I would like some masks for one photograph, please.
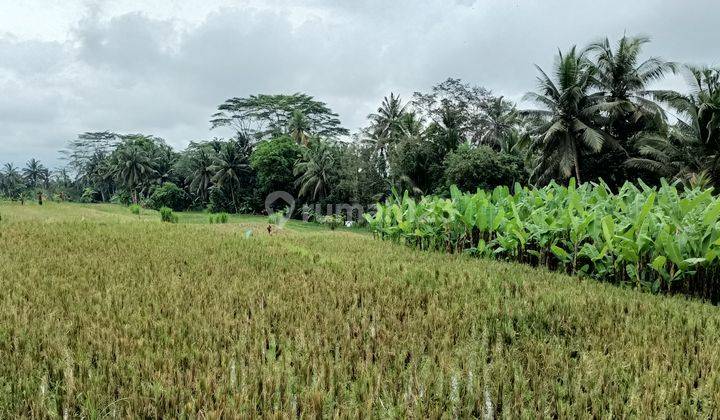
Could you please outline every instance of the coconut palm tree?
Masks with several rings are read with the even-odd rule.
[[[152,160],[143,149],[134,144],[127,144],[117,148],[111,157],[110,174],[115,178],[117,182],[124,186],[131,192],[133,205],[138,203],[138,192],[139,188],[157,175],[157,171],[154,169]]]
[[[53,172],[53,180],[57,188],[60,189],[60,195],[61,199],[64,199],[66,192],[72,185],[72,181],[68,172],[67,168],[63,167]]]
[[[6,163],[3,168],[2,187],[3,194],[8,197],[15,198],[19,194],[23,187],[23,180],[22,175],[19,169],[11,163]]]
[[[51,171],[47,168],[43,168],[40,173],[39,179],[42,183],[44,189],[49,189],[51,180]]]
[[[391,93],[389,97],[384,97],[381,105],[377,110],[377,112],[369,115],[368,117],[371,121],[371,133],[375,138],[382,139],[389,141],[396,140],[402,136],[403,132],[402,123],[402,119],[407,111],[407,104],[403,104],[401,98]]]
[[[33,158],[27,162],[25,167],[22,172],[25,179],[27,183],[28,187],[33,188],[37,187],[38,183],[42,180],[43,174],[46,169],[37,159]]]
[[[88,157],[81,170],[78,174],[77,182],[82,185],[95,190],[100,193],[101,201],[105,202],[113,191],[115,186],[115,175],[113,171],[113,161],[104,152],[100,151],[94,153]]]
[[[625,163],[628,168],[646,171],[668,179],[686,181],[703,171],[703,155],[699,153],[700,147],[698,134],[692,125],[687,124],[680,121],[669,127],[666,133],[645,133],[639,136],[636,142],[640,157],[629,158]]]
[[[330,145],[326,142],[319,139],[313,139],[308,146],[303,149],[301,158],[296,164],[294,168],[294,174],[297,178],[295,184],[299,189],[299,197],[309,197],[314,200],[318,198],[322,198],[326,196],[330,178],[335,164],[334,154]]]
[[[383,159],[387,162],[388,148],[396,144],[406,134],[406,129],[403,124],[405,116],[407,112],[407,104],[403,104],[401,98],[391,93],[389,97],[384,97],[383,101],[375,113],[367,115],[371,122],[368,131],[368,138],[366,142],[373,145]]]
[[[288,127],[291,137],[295,140],[297,144],[307,146],[310,136],[309,138],[310,125],[308,120],[300,110],[294,110]]]
[[[666,103],[678,113],[680,118],[688,120],[690,124],[696,126],[701,143],[710,147],[715,147],[720,141],[720,68],[714,68],[690,66],[684,66],[684,72],[690,88],[690,94],[682,94],[672,91],[654,91],[655,98]]]
[[[213,168],[214,159],[212,155],[206,150],[200,147],[191,159],[190,166],[192,172],[189,179],[190,183],[189,187],[191,192],[200,196],[201,202],[206,204],[208,196],[208,192],[212,184],[212,179],[214,175]]]
[[[483,128],[482,133],[478,139],[478,144],[486,144],[497,149],[501,147],[506,138],[511,135],[513,130],[520,124],[521,118],[513,103],[500,96],[489,100],[484,108],[480,118],[480,123]]]
[[[155,178],[149,181],[161,185],[171,180],[173,176],[172,171],[177,159],[177,154],[168,146],[162,143],[151,149],[151,153],[150,158],[153,163],[153,167],[155,170]]]
[[[594,68],[595,78],[595,86],[603,93],[603,100],[596,106],[609,115],[609,125],[607,129],[611,135],[623,143],[652,123],[653,119],[664,119],[663,108],[647,97],[652,93],[648,90],[650,83],[663,79],[669,72],[675,72],[676,65],[654,56],[642,61],[640,58],[642,47],[651,40],[647,37],[639,36],[635,37],[623,36],[617,43],[614,49],[607,38],[595,42],[586,47],[585,52],[594,58],[591,64]]]
[[[592,87],[598,83],[595,78],[596,70],[590,64],[582,52],[578,53],[573,46],[566,54],[558,53],[555,64],[554,72],[556,76],[555,80],[551,79],[540,67],[536,66],[540,74],[538,92],[531,92],[525,95],[526,100],[533,101],[540,105],[542,109],[523,111],[527,115],[544,119],[535,132],[536,138],[533,147],[540,151],[540,158],[533,175],[537,180],[546,180],[555,176],[570,177],[573,173],[579,183],[582,178],[582,158],[584,153],[599,152],[606,143],[613,143],[613,139],[601,129],[596,106],[602,95],[591,93]]]
[[[464,129],[466,118],[462,111],[456,107],[449,105],[444,105],[439,112],[440,114],[439,122],[431,124],[428,130],[429,137],[434,137],[441,146],[444,154],[446,154],[456,149],[461,143],[465,142]]]
[[[218,188],[229,190],[235,212],[239,210],[235,192],[236,188],[240,187],[242,178],[249,171],[248,156],[247,150],[239,141],[231,140],[223,145],[214,163],[211,167],[213,174],[212,181]]]
[[[716,185],[720,184],[720,69],[689,66],[684,66],[684,72],[690,86],[690,94],[683,94],[672,91],[657,91],[653,93],[656,99],[665,103],[676,113],[678,120],[668,131],[666,135],[659,134],[642,136],[638,141],[641,157],[628,160],[627,164],[631,167],[649,170],[662,176],[686,180],[700,173],[706,173]]]

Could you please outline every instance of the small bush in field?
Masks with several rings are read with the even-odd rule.
[[[209,217],[209,223],[211,224],[215,223],[220,224],[224,224],[228,222],[229,217],[227,213],[221,212],[223,213],[214,214],[210,214]]]
[[[272,224],[273,225],[281,225],[285,220],[285,212],[283,211],[278,211],[268,216],[268,223]]]
[[[172,209],[171,209],[167,207],[163,207],[158,211],[160,211],[161,221],[166,222],[173,223],[177,223],[178,219],[177,215],[173,213]]]
[[[320,223],[326,226],[332,230],[334,230],[339,227],[343,226],[345,223],[345,218],[339,214],[329,215],[320,218]]]
[[[130,212],[135,215],[140,215],[141,208],[139,205],[135,204],[134,204],[129,207],[130,208]]]

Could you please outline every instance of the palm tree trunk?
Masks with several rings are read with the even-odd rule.
[[[231,195],[235,212],[236,213],[238,213],[237,203],[235,197],[234,190],[231,186]]]
[[[574,143],[573,147],[574,159],[574,164],[576,181],[578,185],[581,183],[580,161],[579,154],[577,147]]]

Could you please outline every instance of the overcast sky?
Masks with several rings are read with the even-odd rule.
[[[673,61],[720,65],[720,2],[709,0],[678,1],[656,0],[611,1],[409,0],[328,0],[290,1],[156,0],[150,1],[0,0],[0,162],[22,163],[35,156],[53,167],[59,165],[58,152],[68,140],[85,131],[140,132],[160,136],[179,149],[190,141],[229,135],[221,130],[210,131],[208,119],[218,105],[229,97],[263,93],[305,92],[328,104],[352,131],[364,125],[366,117],[391,90],[406,98],[415,90],[424,90],[448,77],[457,77],[517,100],[536,85],[533,64],[549,67],[557,50],[609,36],[613,41],[624,33],[649,35],[653,40],[645,52]],[[683,88],[681,79],[668,80],[667,87]]]

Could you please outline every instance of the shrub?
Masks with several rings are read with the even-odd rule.
[[[130,192],[124,191],[118,191],[110,198],[110,202],[116,204],[128,205],[132,203],[132,196]]]
[[[447,188],[454,184],[462,191],[475,192],[477,188],[489,190],[502,185],[512,186],[516,181],[522,183],[528,178],[522,160],[518,157],[504,153],[497,152],[490,147],[484,146],[474,148],[464,145],[448,154],[445,160],[445,184]]]
[[[260,200],[253,199],[254,193],[254,177],[243,178],[242,185],[233,189],[237,203],[237,207],[233,204],[232,197],[229,187],[221,188],[214,186],[210,189],[209,201],[206,208],[213,213],[225,212],[230,213],[252,213],[264,208],[264,197]]]
[[[332,230],[334,230],[339,227],[343,226],[345,223],[345,218],[340,214],[336,214],[332,215],[328,215],[320,218],[320,223],[326,226]]]
[[[177,223],[178,221],[178,217],[177,215],[173,213],[172,209],[167,207],[161,207],[159,210],[161,218],[161,221],[166,222],[173,223]]]
[[[180,188],[175,183],[167,182],[155,189],[149,198],[147,203],[148,207],[152,208],[157,210],[162,207],[168,207],[176,211],[181,211],[187,209],[190,204],[190,199],[186,192]]]
[[[93,189],[89,187],[86,187],[83,191],[79,201],[82,203],[92,203],[96,201],[97,192]]]
[[[229,217],[227,213],[221,212],[223,213],[214,214],[210,214],[209,217],[209,223],[211,224],[215,223],[220,224],[224,224],[228,222]]]
[[[135,215],[140,215],[141,208],[139,205],[135,204],[129,206],[130,212]]]
[[[285,218],[285,211],[283,210],[279,210],[268,216],[268,223],[275,225],[279,225],[284,224]]]

